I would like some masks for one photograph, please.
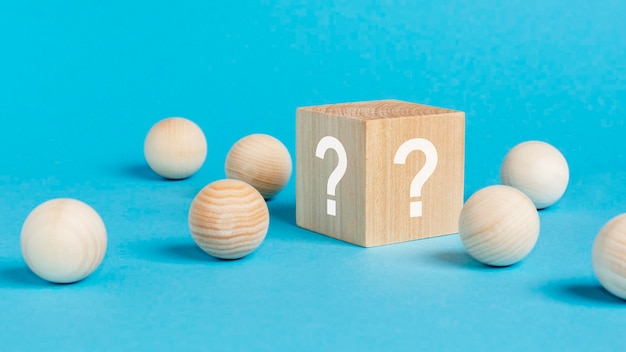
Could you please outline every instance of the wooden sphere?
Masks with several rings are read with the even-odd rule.
[[[200,127],[193,122],[187,119],[179,117],[172,117],[160,121],[151,128],[146,137],[144,144],[144,153],[147,163],[154,172],[163,177],[169,179],[183,179],[192,175],[201,168],[206,158],[207,152],[207,144],[205,136]]]
[[[292,162],[290,154],[286,147],[277,139],[271,136],[264,134],[252,134],[241,139],[232,146],[227,156],[225,164],[226,177],[230,179],[235,179],[243,181],[255,187],[262,195],[265,199],[269,199],[281,191],[288,182],[291,176],[292,170]]]
[[[567,162],[563,155],[554,147],[547,143],[539,141],[527,141],[519,144],[510,150],[505,157],[500,172],[501,183],[518,189],[525,193],[533,202],[537,209],[543,209],[557,202],[565,193],[569,180],[569,170]]]
[[[28,216],[23,225],[21,233],[21,247],[22,255],[28,266],[36,275],[48,281],[56,283],[70,283],[78,281],[88,276],[100,265],[106,252],[107,238],[105,226],[99,215],[88,205],[78,200],[61,198],[47,201],[35,208]]]
[[[485,264],[493,266],[506,266],[514,264],[528,255],[535,245],[538,238],[540,226],[539,215],[532,201],[522,192],[509,186],[497,185],[481,189],[471,196],[464,205],[461,212],[459,222],[459,234],[464,246],[472,257]]]
[[[192,237],[199,247],[212,256],[223,259],[236,259],[241,258],[251,253],[261,244],[265,237],[269,226],[269,212],[266,202],[258,191],[247,183],[237,180],[227,179],[213,182],[205,187],[197,194],[190,207],[188,221]]]
[[[594,270],[597,278],[605,289],[614,295],[622,299],[626,299],[626,214],[621,214],[605,224],[596,237],[593,245],[592,254],[592,261]]]

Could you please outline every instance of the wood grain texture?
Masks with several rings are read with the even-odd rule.
[[[542,209],[550,206],[557,202],[566,191],[569,180],[569,168],[566,160],[559,150],[547,143],[539,141],[527,141],[517,145],[508,152],[504,159],[500,172],[501,183],[518,189],[525,193],[533,202],[537,209]]]
[[[264,134],[252,134],[241,139],[232,146],[227,156],[225,164],[225,170],[227,178],[236,179],[243,181],[251,185],[257,189],[265,199],[271,198],[281,191],[288,182],[291,176],[292,170],[292,160],[289,152],[282,142],[271,136]]]
[[[21,233],[21,249],[23,257],[29,267],[35,274],[48,281],[56,283],[71,283],[81,280],[89,275],[98,268],[104,257],[107,245],[107,236],[105,226],[99,215],[88,205],[78,200],[61,198],[47,201],[35,208],[28,216],[23,225]]]
[[[213,182],[202,189],[195,197],[190,207],[188,219],[191,235],[200,248],[212,256],[223,259],[238,259],[251,253],[264,241],[269,225],[269,211],[264,199],[256,189],[243,181],[228,179]]]
[[[206,158],[207,152],[207,144],[205,136],[200,127],[193,122],[187,119],[179,117],[172,117],[160,121],[153,126],[148,133],[144,142],[144,153],[147,163],[154,172],[167,179],[183,179],[192,175],[201,168]]]
[[[540,226],[539,215],[532,201],[522,192],[509,186],[497,185],[483,188],[472,195],[464,205],[459,218],[459,234],[463,244],[471,256],[483,263],[493,266],[506,266],[511,265],[521,260],[529,254],[536,244],[539,234]]]
[[[595,274],[602,286],[614,295],[622,299],[626,299],[626,214],[622,214],[608,221],[599,232],[594,242],[592,252],[592,261]]]
[[[358,245],[368,247],[455,233],[458,229],[458,218],[463,202],[464,156],[464,113],[451,110],[392,100],[377,101],[298,108],[297,112],[296,153],[296,204],[297,222],[299,226]],[[404,165],[394,164],[394,156],[403,143],[414,138],[428,139],[436,148],[438,153],[438,163],[433,173],[424,184],[418,198],[409,196],[413,177],[423,168],[426,158],[421,151],[410,152]],[[338,162],[337,153],[329,149],[324,159],[317,158],[315,154],[317,143],[325,136],[333,136],[340,140],[344,147],[348,158],[346,173],[337,185],[336,196],[327,196],[327,181]],[[410,217],[410,204],[414,201],[422,201],[423,216]],[[326,212],[327,199],[336,200],[337,216],[329,216]]]
[[[381,100],[377,101],[359,102],[316,106],[305,108],[311,111],[322,114],[363,120],[384,119],[390,119],[408,117],[429,116],[443,114],[455,113],[457,111],[436,107],[395,100]]]

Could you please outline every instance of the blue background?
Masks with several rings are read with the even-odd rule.
[[[624,147],[626,107],[626,3],[622,1],[383,1],[276,1],[201,1],[1,2],[0,12],[0,350],[310,350],[531,350],[622,349],[626,327],[626,304],[605,292],[593,276],[590,246],[603,223],[625,210]],[[284,142],[295,153],[295,109],[299,106],[378,99],[395,98],[466,111],[466,197],[484,186],[497,183],[500,164],[509,147],[528,139],[546,140],[560,149],[571,165],[569,190],[558,204],[540,213],[542,231],[535,250],[520,264],[500,269],[485,267],[467,256],[457,235],[367,249],[344,243],[295,227],[295,182],[270,202],[271,226],[264,244],[253,255],[238,261],[220,262],[202,253],[193,242],[187,228],[187,210],[195,194],[208,182],[224,177],[223,162],[233,142],[250,133],[269,133]],[[98,210],[108,228],[109,247],[101,268],[86,280],[72,285],[51,285],[31,274],[20,256],[19,237],[22,223],[34,206],[54,197],[77,197]],[[176,182],[163,181],[148,169],[143,158],[143,140],[152,123],[169,116],[186,116],[201,125],[208,139],[209,153],[205,165],[193,178]]]

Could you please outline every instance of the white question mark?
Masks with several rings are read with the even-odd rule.
[[[428,140],[420,138],[417,138],[408,140],[401,145],[397,151],[394,158],[394,164],[405,164],[408,155],[413,151],[421,150],[426,155],[426,162],[422,168],[412,180],[410,188],[410,197],[420,197],[422,188],[424,184],[433,173],[438,163],[438,154],[434,145]],[[422,201],[414,201],[410,203],[410,217],[418,217],[422,216]]]
[[[347,157],[346,152],[341,142],[337,138],[330,136],[324,136],[318,143],[316,150],[316,157],[323,159],[325,154],[328,149],[334,149],[338,156],[338,164],[334,170],[330,175],[327,184],[327,194],[330,196],[335,196],[335,192],[337,185],[345,173],[347,168]],[[327,215],[336,216],[336,200],[327,199]]]

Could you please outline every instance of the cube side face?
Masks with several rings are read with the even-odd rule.
[[[365,125],[362,121],[319,113],[306,108],[298,108],[296,115],[296,220],[298,226],[332,237],[361,246],[365,245]]]
[[[458,220],[463,203],[464,181],[464,156],[465,116],[463,112],[453,112],[441,115],[421,116],[375,120],[367,124],[366,209],[366,246],[374,246],[425,238],[458,232]]]

